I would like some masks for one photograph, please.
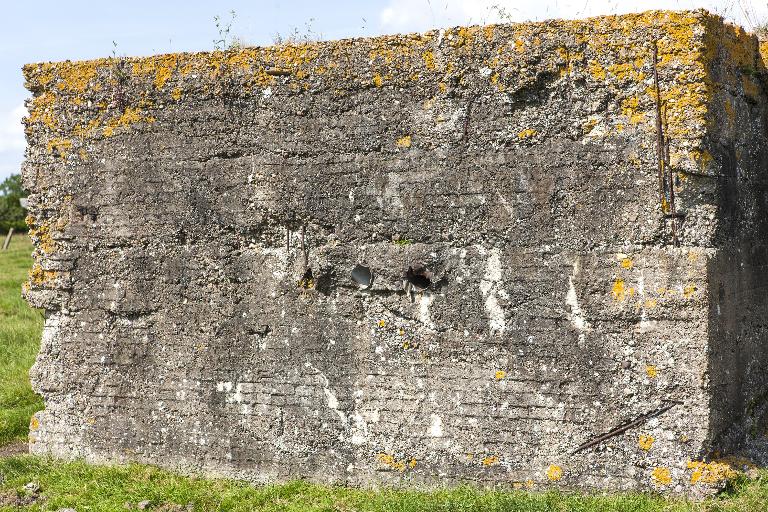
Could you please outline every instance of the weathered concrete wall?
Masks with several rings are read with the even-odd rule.
[[[716,450],[735,450],[764,432],[765,363],[766,118],[763,63],[755,39],[706,13],[652,13],[576,21],[464,28],[423,34],[220,52],[26,66],[25,74],[32,98],[26,126],[30,148],[23,176],[32,193],[30,223],[37,250],[26,297],[48,311],[43,344],[32,378],[47,407],[32,420],[31,451],[98,461],[136,460],[264,482],[301,477],[359,485],[396,484],[430,486],[472,481],[484,485],[686,489],[720,480],[730,469],[706,458]],[[574,454],[579,445],[625,422],[669,405],[678,404],[616,437]],[[675,197],[659,195],[659,134],[664,174],[673,177]],[[361,289],[349,276],[358,264],[373,270],[373,284]],[[428,289],[403,285],[409,269],[427,269]]]

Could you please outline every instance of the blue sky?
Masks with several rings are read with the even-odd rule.
[[[218,35],[213,18],[218,15],[227,22],[233,9],[236,14],[230,33],[252,45],[271,44],[275,34],[289,34],[295,29],[305,33],[308,24],[312,31],[325,39],[399,32],[423,31],[437,27],[496,22],[500,20],[526,21],[561,17],[570,18],[661,8],[674,9],[705,7],[748,27],[757,20],[768,18],[768,5],[763,1],[735,0],[361,0],[310,1],[306,0],[227,0],[223,1],[177,0],[95,0],[0,0],[3,16],[0,22],[0,180],[18,171],[25,147],[21,119],[25,114],[24,101],[28,94],[22,84],[21,65],[31,62],[86,59],[111,55],[115,40],[118,54],[131,56],[183,51],[211,50]]]

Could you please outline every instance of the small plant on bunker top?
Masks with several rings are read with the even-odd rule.
[[[113,85],[111,106],[119,109],[123,109],[125,105],[124,85],[128,78],[128,74],[126,70],[126,58],[125,54],[118,54],[118,44],[113,39],[111,56],[112,55],[110,71],[111,77],[110,83]]]
[[[766,5],[764,2],[761,8],[752,0],[730,0],[717,3],[711,7],[714,13],[730,20],[734,20],[756,36],[760,42],[768,41],[768,17],[764,14]]]
[[[284,35],[279,32],[274,34],[272,38],[275,45],[290,44],[304,44],[318,41],[322,39],[322,34],[314,30],[312,26],[315,21],[314,17],[304,23],[304,29],[299,29],[298,27],[294,27],[288,34]]]
[[[230,34],[233,23],[237,16],[236,11],[231,10],[229,14],[230,16],[228,20],[225,20],[219,15],[214,16],[214,23],[218,33],[218,39],[213,39],[214,49],[218,51],[228,50],[233,48],[233,43],[240,41],[230,37]]]
[[[511,23],[517,20],[511,11],[503,6],[498,4],[494,4],[489,7],[488,12],[489,15],[494,15],[500,22],[505,23]],[[519,11],[517,8],[511,8],[515,11]],[[486,20],[483,20],[483,24],[485,24]]]

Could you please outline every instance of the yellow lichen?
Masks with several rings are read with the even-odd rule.
[[[59,80],[56,87],[63,92],[81,93],[85,91],[92,79],[96,77],[98,67],[104,61],[87,61],[74,63],[67,61],[56,65],[56,73]]]
[[[506,376],[506,372],[503,370],[497,370],[495,373],[495,378],[497,381],[500,380],[504,379]]]
[[[646,112],[639,110],[640,101],[637,96],[633,96],[622,101],[622,113],[628,120],[628,124],[635,125],[643,122],[646,116]]]
[[[452,47],[458,48],[466,45],[471,42],[478,27],[459,27],[456,32],[450,43]]]
[[[385,327],[386,323],[387,322],[383,319],[380,319],[377,323],[378,327],[382,328]]]
[[[297,287],[306,290],[312,290],[315,286],[315,281],[312,277],[308,276],[302,276],[297,282]]]
[[[495,26],[493,25],[488,25],[483,28],[483,33],[486,40],[486,41],[491,42],[493,39],[494,32]]]
[[[620,301],[624,301],[627,294],[625,282],[624,280],[619,278],[615,280],[612,289],[612,294],[615,300]]]
[[[171,97],[176,101],[180,100],[182,96],[182,90],[178,87],[173,89],[171,93]]]
[[[54,154],[58,154],[64,160],[72,147],[72,141],[68,139],[62,138],[54,138],[49,140],[47,144],[47,149],[48,153]]]
[[[382,452],[377,455],[378,461],[382,464],[396,470],[400,472],[404,472],[407,468],[411,469],[415,468],[417,464],[417,460],[414,458],[398,460],[392,455],[387,453]]]
[[[432,50],[427,50],[422,53],[422,58],[425,65],[427,69],[432,71],[436,69],[435,63],[435,59],[434,54]]]
[[[649,451],[652,447],[655,440],[653,436],[647,435],[640,435],[638,440],[638,444],[639,448],[645,451]]]
[[[701,170],[704,171],[708,168],[710,163],[713,161],[713,157],[710,152],[705,150],[694,149],[690,151],[690,156]]]
[[[100,119],[92,119],[85,124],[79,124],[74,127],[73,133],[81,142],[88,138],[92,136],[100,123]]]
[[[490,466],[495,465],[499,463],[499,457],[495,455],[488,455],[482,459],[482,464],[485,466]]]
[[[694,285],[690,285],[685,286],[683,290],[683,297],[687,299],[691,298],[694,295],[698,288]]]
[[[560,466],[552,464],[548,468],[546,472],[546,477],[551,481],[558,481],[562,479],[564,473],[562,468]]]
[[[735,478],[737,473],[729,464],[720,462],[714,461],[708,463],[700,461],[688,461],[687,468],[693,470],[690,479],[691,484],[703,483],[708,484],[717,484],[721,482]]]
[[[658,371],[655,365],[647,365],[646,368],[646,373],[649,378],[656,378],[658,375]]]
[[[586,121],[582,126],[582,132],[584,135],[588,135],[595,127],[598,123],[599,120],[596,118],[591,118]]]
[[[122,115],[116,118],[111,119],[107,122],[102,131],[104,136],[109,137],[114,135],[117,128],[124,127],[128,127],[142,122],[150,124],[156,120],[153,117],[144,115],[140,109],[130,107],[125,109]]]
[[[588,64],[588,71],[592,77],[596,80],[602,81],[606,79],[607,74],[605,69],[600,63],[595,60],[590,60]]]
[[[527,128],[528,129],[524,129],[518,133],[518,139],[522,139],[521,140],[530,138],[534,136],[538,133],[537,131],[533,129]]]
[[[40,287],[57,279],[59,275],[58,271],[44,270],[39,262],[35,262],[29,272],[29,280],[30,284],[36,287]]]
[[[26,121],[29,125],[39,123],[43,125],[50,130],[54,130],[58,128],[58,122],[55,117],[54,112],[54,107],[56,99],[54,94],[48,92],[44,92],[39,96],[35,97],[32,101],[30,106],[29,115]]]
[[[377,87],[382,87],[383,83],[383,79],[381,75],[379,74],[375,74],[372,80],[373,84]]]
[[[625,269],[631,269],[633,265],[633,263],[631,259],[627,257],[628,258],[623,258],[620,263],[621,267]]]
[[[657,485],[661,486],[665,486],[670,484],[672,480],[671,473],[669,469],[665,467],[657,467],[652,470],[651,475],[652,481]]]
[[[51,235],[49,222],[45,222],[38,225],[34,220],[31,224],[28,221],[30,228],[28,232],[29,237],[34,241],[37,248],[40,251],[44,254],[52,254],[56,249],[56,244]],[[30,216],[26,217],[29,221]]]
[[[632,62],[614,63],[606,67],[607,72],[615,76],[620,81],[642,82],[645,78],[645,74],[641,70],[643,66],[644,62],[642,58],[637,58]]]
[[[408,148],[412,145],[412,140],[410,135],[406,135],[401,137],[396,140],[396,146],[402,148]]]
[[[30,430],[35,430],[39,429],[40,424],[38,419],[34,416],[31,418],[30,425]]]
[[[167,55],[156,58],[157,66],[154,83],[157,89],[161,89],[170,78],[177,65],[177,58],[173,55]]]

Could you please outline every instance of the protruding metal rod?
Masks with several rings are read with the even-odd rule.
[[[663,414],[677,405],[683,404],[678,401],[668,401],[668,405],[663,406],[641,415],[635,419],[620,425],[612,429],[608,432],[600,435],[595,438],[584,443],[576,448],[572,453],[572,455],[597,445],[608,439],[619,435],[633,428],[643,424],[650,420]]]
[[[680,245],[677,235],[677,219],[675,203],[674,177],[669,165],[669,141],[664,132],[664,119],[666,111],[662,114],[662,104],[658,73],[658,48],[657,41],[654,41],[652,46],[653,60],[653,72],[656,108],[657,155],[658,171],[658,178],[661,210],[664,215],[670,214],[673,245],[676,247]]]

